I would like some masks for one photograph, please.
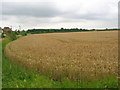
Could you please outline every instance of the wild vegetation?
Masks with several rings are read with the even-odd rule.
[[[51,78],[56,81],[60,81],[65,78],[76,81],[89,80],[104,78],[106,78],[109,76],[116,76],[117,78],[118,68],[118,51],[117,42],[118,44],[117,36],[117,32],[112,31],[110,32],[94,32],[70,33],[50,34],[34,35],[30,35],[26,37],[21,38],[15,41],[8,44],[5,50],[5,53],[7,57],[9,57],[12,62],[19,64],[25,67],[30,70],[34,70],[40,74],[43,75],[47,76]]]
[[[27,32],[23,30],[21,31],[12,31],[4,32],[1,34],[1,38],[5,38],[6,36],[9,40],[13,40],[12,41],[17,39],[17,35],[18,37],[21,36],[27,36]]]
[[[17,35],[27,36],[27,32],[23,30],[21,31],[17,30],[19,31],[14,31],[16,34]]]

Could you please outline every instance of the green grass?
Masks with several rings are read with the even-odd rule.
[[[63,79],[61,82],[55,81],[45,76],[41,75],[38,74],[32,71],[26,70],[25,68],[15,64],[15,63],[9,61],[9,59],[5,57],[4,53],[4,49],[6,45],[10,42],[11,42],[10,40],[6,39],[4,39],[2,43],[2,48],[3,46],[2,50],[3,54],[2,55],[2,71],[3,69],[2,74],[3,72],[2,77],[2,87],[5,88],[118,88],[117,82],[118,82],[116,77],[109,77],[103,80],[102,79],[97,81],[90,82],[86,81],[78,82],[79,81],[75,82],[75,81],[73,82],[68,79]]]

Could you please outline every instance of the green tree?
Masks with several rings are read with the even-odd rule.
[[[22,31],[19,33],[23,36],[26,36],[27,34],[27,32],[23,30],[24,31]]]

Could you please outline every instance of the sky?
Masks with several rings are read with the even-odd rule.
[[[119,0],[2,0],[0,3],[0,13],[1,11],[0,18],[0,23],[2,26],[0,27],[12,27],[14,31],[15,30],[20,28],[18,27],[21,26],[21,30],[25,29],[24,30],[36,28],[42,28],[46,29],[51,28],[49,29],[56,28],[77,28],[94,29],[113,28],[117,28],[118,26],[118,4]]]

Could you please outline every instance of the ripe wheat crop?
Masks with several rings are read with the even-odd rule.
[[[118,70],[118,32],[116,31],[96,31],[94,32],[86,32],[66,33],[62,33],[42,34],[38,34],[30,35],[23,37],[8,44],[5,49],[5,53],[6,55],[11,61],[21,65],[27,68],[27,69],[34,70],[40,74],[48,76],[54,79],[55,80],[60,80],[63,78],[68,78],[72,80],[88,79],[92,78],[103,78],[109,76],[113,76],[111,75],[117,76]]]

